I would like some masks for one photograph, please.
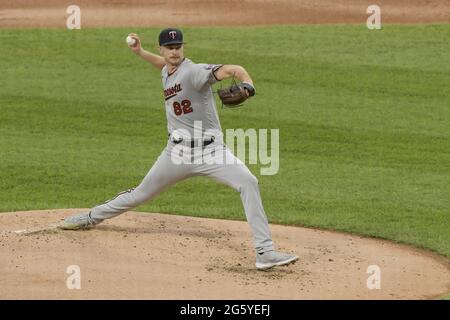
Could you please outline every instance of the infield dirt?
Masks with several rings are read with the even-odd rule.
[[[290,226],[270,225],[278,249],[298,254],[301,258],[297,263],[289,266],[274,268],[269,271],[257,271],[254,266],[255,260],[250,231],[246,222],[186,217],[165,214],[129,212],[107,221],[88,231],[68,231],[56,230],[28,235],[18,235],[13,231],[43,226],[61,221],[65,217],[84,210],[74,209],[70,210],[51,210],[5,213],[0,214],[0,281],[1,285],[0,299],[423,299],[434,298],[450,290],[450,269],[448,260],[428,252],[389,242],[352,235]],[[67,288],[68,267],[74,265],[80,268],[81,290]],[[369,266],[378,266],[380,271],[380,289],[369,289],[367,283],[372,274],[367,273]]]
[[[365,12],[372,2],[361,0],[306,0],[302,1],[292,0],[222,0],[218,1],[196,0],[168,0],[164,1],[120,0],[109,1],[105,0],[79,0],[74,2],[81,8],[81,15],[82,27],[156,26],[207,26],[293,24],[329,24],[344,23],[365,24],[369,14]],[[74,1],[60,0],[2,0],[0,4],[0,27],[23,28],[49,27],[56,28],[65,28],[68,15],[66,9]],[[380,0],[375,2],[381,9],[382,23],[450,23],[450,7],[447,0]]]

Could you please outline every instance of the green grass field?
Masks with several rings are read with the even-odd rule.
[[[450,258],[450,41],[450,25],[386,26],[382,30],[372,31],[363,26],[316,26],[312,25],[244,28],[185,28],[186,56],[197,62],[235,64],[244,65],[255,81],[257,96],[240,109],[219,111],[223,128],[280,128],[280,172],[274,176],[261,176],[258,165],[248,166],[259,179],[264,205],[271,222],[341,230],[399,241],[430,249]],[[155,50],[159,28],[124,28],[118,29],[46,30],[0,30],[0,211],[82,207],[94,206],[139,183],[165,146],[167,133],[159,72],[134,55],[125,45],[125,36],[132,31],[140,33],[145,48]],[[137,210],[231,219],[245,219],[240,198],[233,190],[204,178],[195,178],[181,183]]]

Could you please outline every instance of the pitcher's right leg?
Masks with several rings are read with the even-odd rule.
[[[150,200],[162,192],[168,187],[192,175],[190,166],[183,164],[176,165],[172,162],[168,153],[164,150],[138,187],[120,193],[114,198],[102,204],[92,208],[90,212],[81,214],[67,218],[60,226],[61,229],[66,229],[73,230],[90,228],[106,219],[109,219],[121,214],[145,202]]]

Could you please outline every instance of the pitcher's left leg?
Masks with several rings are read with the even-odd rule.
[[[253,240],[256,251],[260,253],[274,250],[274,248],[267,217],[264,210],[259,191],[258,180],[240,160],[236,158],[237,163],[231,164],[204,164],[200,165],[198,174],[210,176],[217,181],[225,184],[231,187],[240,193],[241,198],[248,223],[249,223],[253,236]],[[226,149],[232,156],[231,152]]]

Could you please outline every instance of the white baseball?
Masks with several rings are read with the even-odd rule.
[[[130,36],[127,36],[126,41],[128,45],[133,46],[136,44],[136,39]]]

